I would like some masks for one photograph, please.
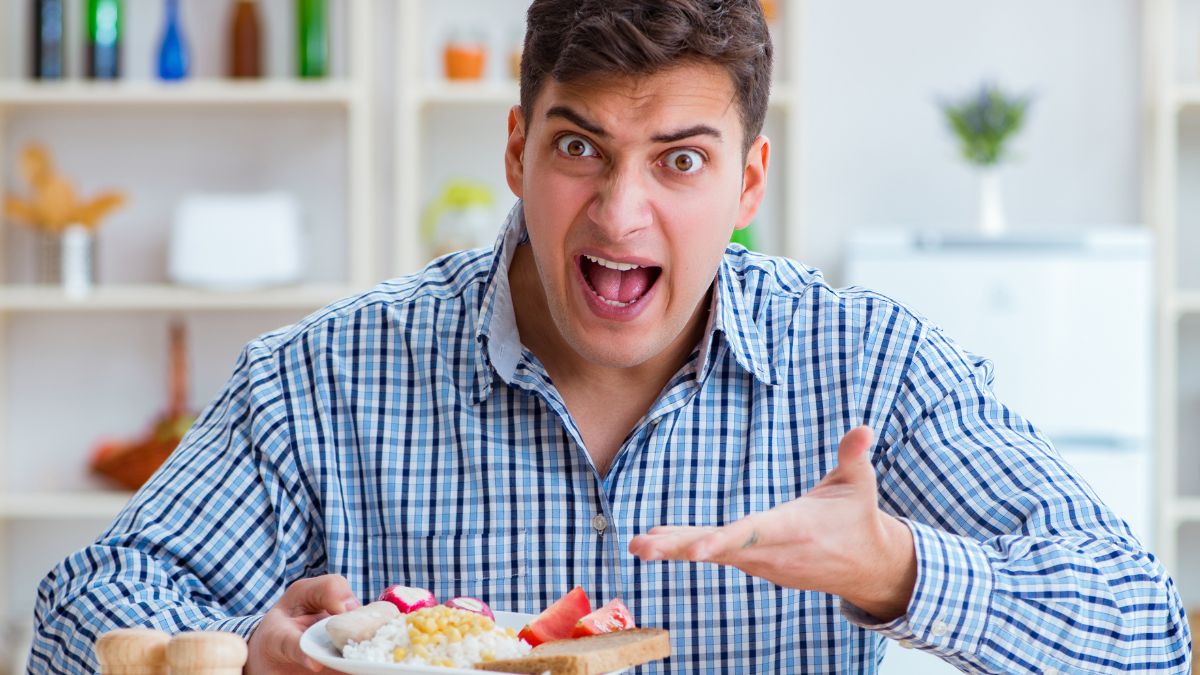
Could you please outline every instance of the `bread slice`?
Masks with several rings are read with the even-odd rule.
[[[476,664],[475,668],[495,672],[538,674],[549,672],[553,675],[596,675],[629,667],[668,657],[670,653],[669,635],[666,630],[655,628],[622,630],[593,636],[549,642],[535,647],[527,657],[494,661]]]

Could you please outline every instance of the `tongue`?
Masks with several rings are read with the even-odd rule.
[[[606,299],[622,302],[630,302],[642,296],[649,287],[651,280],[651,274],[650,269],[642,267],[626,271],[620,271],[593,264],[590,267],[590,281],[593,288],[598,294]]]

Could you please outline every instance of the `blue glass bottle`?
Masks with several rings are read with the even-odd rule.
[[[189,68],[189,60],[187,47],[180,22],[179,9],[179,0],[166,0],[165,12],[166,16],[166,22],[159,52],[158,65],[158,76],[164,80],[179,80],[187,77]]]

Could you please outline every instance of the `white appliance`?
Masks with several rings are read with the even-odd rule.
[[[938,325],[965,350],[990,358],[995,364],[993,388],[1000,400],[1047,434],[1061,454],[1132,528],[1141,541],[1150,547],[1153,529],[1151,428],[1153,304],[1152,300],[1151,241],[1143,229],[1097,230],[1069,237],[1003,238],[954,237],[898,232],[866,232],[850,237],[844,282],[878,291],[901,302]],[[888,675],[959,672],[925,653],[890,646],[881,672]]]

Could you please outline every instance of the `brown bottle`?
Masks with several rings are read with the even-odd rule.
[[[229,39],[229,76],[235,78],[257,78],[262,76],[261,55],[261,33],[257,0],[235,0]]]

